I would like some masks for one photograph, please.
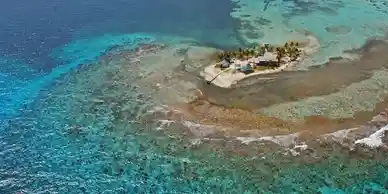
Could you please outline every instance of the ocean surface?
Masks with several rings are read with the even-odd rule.
[[[176,131],[160,131],[156,125],[145,126],[140,121],[159,105],[140,93],[137,87],[131,84],[136,78],[126,78],[126,84],[116,84],[125,78],[114,76],[111,81],[102,77],[109,71],[122,71],[112,64],[103,62],[107,58],[121,59],[117,57],[128,51],[132,51],[146,44],[159,43],[174,45],[182,42],[221,49],[229,49],[249,45],[257,41],[284,41],[276,36],[288,37],[288,33],[309,31],[322,40],[323,52],[310,60],[322,63],[337,52],[360,47],[367,39],[385,34],[388,28],[388,1],[340,1],[285,1],[243,0],[239,1],[219,0],[180,1],[176,0],[119,0],[51,1],[43,0],[29,1],[16,0],[3,2],[0,11],[0,194],[33,193],[256,193],[388,193],[388,159],[385,151],[378,149],[373,154],[378,157],[357,156],[337,145],[327,149],[325,158],[311,163],[282,151],[262,150],[257,144],[247,145],[234,141],[213,141],[198,145],[199,140]],[[104,96],[107,104],[93,97]],[[258,32],[254,29],[264,25]],[[250,17],[257,17],[247,22]]]

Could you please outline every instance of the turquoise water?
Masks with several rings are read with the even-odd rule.
[[[239,30],[248,42],[267,42],[279,44],[291,39],[299,39],[294,32],[303,32],[307,31],[317,37],[321,44],[320,51],[305,64],[307,66],[318,65],[328,61],[329,57],[336,56],[344,56],[343,50],[354,49],[360,47],[366,40],[372,37],[381,36],[385,35],[388,27],[387,18],[387,1],[336,0],[322,1],[321,0],[313,1],[283,0],[264,1],[246,0],[239,0],[234,2],[240,6],[236,7],[231,15],[235,18],[241,19],[245,23]]]
[[[109,3],[100,1],[66,2],[50,2],[38,1],[30,5],[17,1],[7,4],[8,9],[2,8],[2,14],[14,20],[0,20],[3,34],[1,41],[7,43],[1,47],[0,76],[1,105],[0,118],[0,193],[373,193],[387,193],[387,161],[384,153],[376,153],[378,159],[351,155],[346,150],[335,146],[326,149],[330,154],[314,163],[307,163],[299,157],[285,156],[283,151],[269,151],[259,145],[246,146],[233,141],[207,142],[193,147],[190,137],[180,133],[165,131],[155,131],[156,124],[145,125],[141,122],[157,104],[141,93],[136,86],[131,84],[135,77],[120,77],[110,76],[124,66],[120,61],[120,53],[128,52],[142,44],[161,43],[168,45],[185,42],[222,47],[234,47],[245,43],[235,33],[238,24],[228,15],[232,8],[231,2],[217,1],[210,3],[206,1],[187,2],[169,1],[164,3],[149,1],[141,3],[130,1],[114,1]],[[104,103],[92,100],[98,98],[104,98]],[[104,57],[110,57],[111,62],[104,62]]]

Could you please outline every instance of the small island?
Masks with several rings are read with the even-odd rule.
[[[305,44],[297,41],[291,41],[287,42],[283,45],[279,46],[268,44],[259,45],[252,48],[244,49],[239,49],[236,51],[226,51],[220,52],[215,54],[216,63],[208,66],[201,72],[201,76],[203,76],[207,83],[211,83],[220,87],[228,88],[239,81],[248,77],[257,75],[273,73],[279,72],[292,65],[294,65],[301,61],[310,51],[316,49],[317,44],[319,48],[319,42],[314,38],[309,37],[309,43]]]

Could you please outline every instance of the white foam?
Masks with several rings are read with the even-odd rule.
[[[297,156],[301,154],[299,153],[307,149],[308,147],[308,145],[307,144],[303,142],[301,145],[295,145],[294,148],[290,149],[287,150],[294,156]]]
[[[197,146],[201,144],[202,144],[202,140],[198,138],[194,139],[193,138],[190,142],[192,146]]]
[[[159,126],[155,129],[158,130],[162,130],[166,127],[168,127],[172,124],[170,123],[175,123],[175,121],[171,120],[158,120],[158,122]]]
[[[295,143],[295,141],[299,135],[299,133],[293,133],[293,134],[274,136],[255,137],[237,137],[236,139],[241,141],[241,143],[246,144],[248,144],[252,142],[269,141],[273,142],[281,146],[287,147]]]
[[[153,109],[147,110],[147,113],[151,113],[160,112],[166,113],[168,112],[167,107],[166,105],[158,105],[160,106],[155,106]]]
[[[189,128],[192,133],[196,136],[204,137],[211,134],[215,132],[216,128],[220,128],[214,125],[205,125],[197,123],[196,123],[189,121],[182,121],[182,124],[188,128]]]
[[[380,129],[372,134],[368,137],[355,141],[355,144],[363,144],[368,146],[372,148],[376,148],[382,146],[383,146],[382,138],[384,135],[385,131],[388,131],[388,125],[386,125],[386,126]]]
[[[299,149],[303,151],[307,149],[308,147],[308,145],[303,142],[301,145],[295,145],[293,149],[296,150],[294,149]]]

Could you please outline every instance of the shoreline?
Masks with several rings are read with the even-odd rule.
[[[206,66],[200,73],[204,80],[209,81],[213,84],[219,87],[225,88],[229,88],[236,84],[240,81],[247,78],[255,76],[262,75],[277,73],[283,71],[289,67],[294,66],[300,63],[311,54],[315,53],[319,50],[320,44],[317,38],[311,35],[307,35],[307,41],[302,43],[306,44],[302,48],[301,46],[302,53],[300,57],[295,61],[290,61],[283,64],[279,67],[274,69],[269,69],[252,73],[247,75],[241,72],[238,72],[226,74],[225,72],[235,70],[230,68],[224,70],[216,69],[213,64]]]

